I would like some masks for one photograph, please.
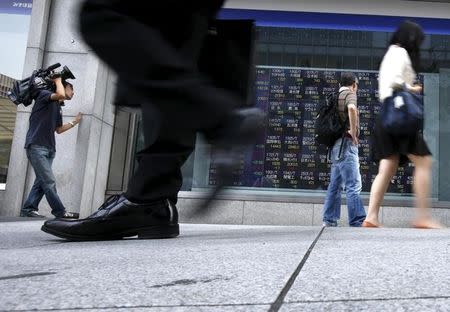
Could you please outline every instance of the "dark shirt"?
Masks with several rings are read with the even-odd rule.
[[[26,138],[25,144],[25,148],[27,148],[32,144],[33,144],[47,147],[55,152],[55,130],[62,125],[62,111],[61,106],[63,102],[53,101],[50,98],[52,92],[47,90],[41,90],[35,99],[35,103],[32,109],[29,121],[29,127]]]

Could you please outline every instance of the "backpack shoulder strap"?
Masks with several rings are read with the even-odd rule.
[[[340,115],[339,118],[345,125],[346,126],[348,126],[349,121],[348,118],[347,107],[345,104],[346,101],[351,92],[348,92],[346,96],[344,97],[343,102],[343,108],[342,112],[339,108],[339,96],[337,102],[337,108],[338,112],[343,113],[345,116],[343,120],[341,117]],[[339,92],[339,95],[342,93],[343,92],[348,90],[343,90]]]
[[[345,103],[348,97],[351,93],[352,92],[348,92],[346,96],[344,97],[343,101],[344,105],[344,109],[343,112],[347,111],[346,110],[346,106]],[[339,108],[339,99],[340,101],[339,97],[342,92],[346,91],[348,90],[343,90],[340,92],[339,93],[337,102],[338,106],[338,110]]]
[[[345,101],[350,94],[352,92],[348,92],[346,96],[345,96],[343,100]],[[338,101],[339,99],[340,94],[341,94],[345,91],[349,91],[347,90],[343,90],[339,92],[338,95]]]

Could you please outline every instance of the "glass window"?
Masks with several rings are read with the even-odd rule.
[[[324,150],[314,143],[314,118],[319,103],[323,101],[326,93],[337,89],[340,74],[345,71],[354,71],[360,79],[358,95],[361,123],[360,153],[363,193],[367,194],[378,169],[377,164],[372,162],[370,156],[371,150],[370,139],[375,117],[379,112],[377,71],[387,46],[391,33],[385,32],[306,29],[292,29],[288,32],[289,36],[282,36],[284,28],[260,27],[258,32],[271,33],[269,53],[271,57],[258,59],[256,79],[256,105],[268,112],[268,124],[264,136],[242,156],[242,168],[237,169],[231,191],[255,194],[323,195],[328,185],[330,168]],[[434,156],[432,197],[436,200],[445,201],[450,199],[443,185],[450,185],[450,179],[443,175],[439,169],[450,156],[450,149],[445,148],[449,144],[441,144],[448,135],[450,127],[449,109],[445,105],[450,99],[444,82],[449,80],[450,69],[447,63],[447,54],[450,50],[445,44],[450,36],[427,35],[426,41],[430,48],[425,48],[422,54],[423,68],[419,75],[424,84],[425,96],[424,105],[428,108],[425,123],[425,137]],[[199,142],[196,149],[193,176],[193,190],[200,190],[215,184],[214,167],[214,150],[208,149],[206,144]],[[413,166],[409,164],[399,168],[388,189],[388,198],[411,198]],[[294,38],[300,38],[297,50],[292,44]]]
[[[297,64],[298,46],[296,45],[286,45],[284,54],[283,61],[284,66],[297,66],[298,62]]]
[[[32,4],[32,0],[23,0],[19,2],[15,1],[0,1],[0,40],[2,44],[0,51],[0,189],[4,189],[6,181],[15,122],[16,112],[16,107],[7,97],[7,93],[11,88],[14,81],[22,78],[22,74],[25,56]]]
[[[116,109],[114,124],[113,138],[111,150],[111,154],[107,187],[107,191],[116,192],[121,192],[126,190],[131,172],[133,172],[135,155],[133,155],[135,150],[139,150],[141,148],[142,142],[141,138],[136,139],[135,137],[139,127],[137,120],[136,114],[120,109]]]
[[[284,51],[284,46],[280,44],[270,44],[269,47],[269,53],[268,62],[274,65],[275,66],[282,66],[283,64]]]
[[[142,117],[139,111],[126,108],[116,108],[111,153],[106,194],[112,194],[126,192],[129,180],[138,169],[138,153],[145,148],[144,138],[142,128]],[[193,183],[194,157],[194,152],[187,160],[182,168],[183,182],[181,189],[183,191],[187,191],[191,190]]]
[[[242,154],[242,166],[236,170],[230,192],[248,194],[303,196],[323,196],[329,182],[330,165],[326,159],[326,151],[315,143],[314,120],[319,103],[325,100],[326,94],[337,90],[341,73],[347,71],[355,72],[359,79],[358,101],[361,123],[360,154],[363,194],[367,195],[378,168],[371,160],[371,135],[375,118],[381,109],[378,100],[378,69],[392,32],[374,31],[292,28],[258,26],[256,48],[255,105],[266,111],[268,116],[267,127],[257,143]],[[448,84],[450,80],[450,35],[427,35],[422,55],[423,65],[418,77],[423,82],[425,95],[424,100],[426,111],[424,136],[434,156],[432,190],[433,200],[450,201],[448,168],[450,168],[450,108],[447,104],[450,100]],[[205,191],[215,184],[214,149],[198,137],[195,151],[183,168],[184,181],[183,190]],[[411,198],[413,166],[409,164],[400,168],[389,186],[387,199]]]
[[[299,35],[300,37],[300,44],[303,45],[312,45],[312,41],[313,37],[312,33],[312,29],[305,29],[302,33],[301,31]]]
[[[372,35],[372,43],[371,47],[374,48],[382,48],[384,49],[386,47],[388,39],[387,33],[385,32],[374,32]]]
[[[256,53],[255,60],[257,64],[262,63],[264,63],[262,64],[268,63],[268,45],[266,44],[258,43],[260,44],[256,44],[256,49],[255,47]]]

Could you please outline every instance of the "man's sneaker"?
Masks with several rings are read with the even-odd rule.
[[[62,215],[57,217],[59,219],[79,219],[79,213],[70,212],[66,212]]]
[[[109,198],[99,209],[90,216],[84,219],[74,220],[59,219],[49,220],[44,223],[41,230],[50,234],[73,241],[92,240],[105,240],[120,239],[127,237],[137,236],[142,239],[148,239],[171,238],[179,235],[178,214],[176,207],[167,199],[162,199],[147,203],[139,204],[131,202],[123,195],[114,195]]]
[[[332,222],[324,221],[322,225],[324,226],[322,227],[337,227],[337,222]]]
[[[20,217],[24,217],[41,218],[45,218],[45,216],[41,215],[36,211],[32,210],[33,211],[22,212],[20,213]]]

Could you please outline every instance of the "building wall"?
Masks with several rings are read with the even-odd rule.
[[[33,69],[44,67],[56,62],[69,66],[77,78],[74,82],[75,96],[64,109],[64,122],[70,121],[80,110],[84,115],[83,120],[77,128],[57,136],[57,154],[54,167],[59,194],[69,210],[80,211],[82,216],[86,216],[104,201],[114,121],[114,113],[111,101],[113,94],[114,77],[110,72],[83,43],[77,30],[76,16],[81,0],[34,0],[24,71],[24,77],[29,75]],[[200,199],[193,194],[182,192],[179,204],[182,222],[228,223],[241,224],[280,224],[303,225],[320,224],[321,209],[322,203],[312,200],[308,203],[298,203],[297,200],[279,202],[272,200],[221,199],[209,213],[198,219],[191,218],[189,212]],[[411,1],[389,0],[372,1],[350,0],[333,1],[281,0],[230,0],[225,4],[227,8],[346,13],[447,18],[450,11],[450,4]],[[26,197],[33,182],[34,174],[28,163],[23,146],[28,124],[30,109],[19,107],[17,115],[8,180],[5,193],[0,191],[0,215],[18,215],[20,207]],[[382,207],[382,218],[386,217],[386,225],[401,226],[407,224],[404,217],[412,214],[412,207]],[[446,209],[435,208],[436,212],[444,223],[450,221]],[[42,208],[45,213],[49,213],[48,205],[43,203]]]
[[[7,168],[9,163],[9,149],[13,136],[16,112],[15,106],[7,97],[7,92],[11,89],[13,84],[15,80],[12,78],[2,74],[0,74],[0,191],[4,189],[4,184],[6,177]]]
[[[318,0],[314,1],[304,0],[280,0],[276,1],[270,0],[228,0],[225,5],[226,8],[248,9],[271,10],[315,12],[361,14],[395,16],[428,17],[433,18],[449,18],[450,7],[450,3],[442,3],[427,1],[389,0],[380,0],[376,1],[366,0],[341,0],[337,1],[327,0]]]
[[[12,78],[2,74],[0,74],[0,97],[7,97],[7,92],[12,86],[15,80],[15,79]]]
[[[198,214],[193,215],[192,212],[202,199],[187,197],[180,197],[177,205],[180,211],[180,222],[187,223],[226,224],[257,225],[280,225],[303,226],[318,226],[322,225],[322,215],[323,203],[316,200],[312,200],[308,203],[291,201],[293,202],[262,200],[224,199],[214,201],[210,209],[202,214]],[[409,227],[415,212],[414,207],[406,207],[403,205],[390,205],[380,207],[379,219],[383,226],[390,227]],[[446,208],[431,208],[431,215],[444,224],[450,225],[450,209]],[[341,210],[341,218],[339,221],[339,226],[348,226],[348,217],[346,205],[342,205]],[[368,203],[364,202],[366,208]]]
[[[243,195],[223,196],[224,199],[217,202],[217,207],[212,208],[205,216],[192,220],[186,209],[195,205],[201,195],[194,195],[188,192],[182,192],[180,201],[181,219],[187,222],[227,223],[250,224],[284,224],[307,225],[321,225],[321,219],[324,195],[319,198],[310,198],[301,196],[284,199],[275,192],[265,200],[260,196],[247,196]],[[229,0],[226,4],[226,8],[272,10],[354,14],[440,18],[449,18],[450,4],[409,1],[379,1],[375,2],[363,1],[313,1],[291,0],[272,1],[268,0],[256,1]],[[410,220],[414,213],[414,199],[410,199],[398,201],[390,200],[381,210],[380,217],[385,226],[408,226]],[[450,220],[450,212],[448,204],[433,202],[432,214],[446,225]],[[344,204],[342,224],[346,224],[346,209]],[[367,208],[369,199],[365,198],[364,203]],[[428,142],[432,145],[437,141],[432,139]],[[441,185],[448,184],[447,180],[441,181]],[[434,155],[437,160],[439,155]]]

